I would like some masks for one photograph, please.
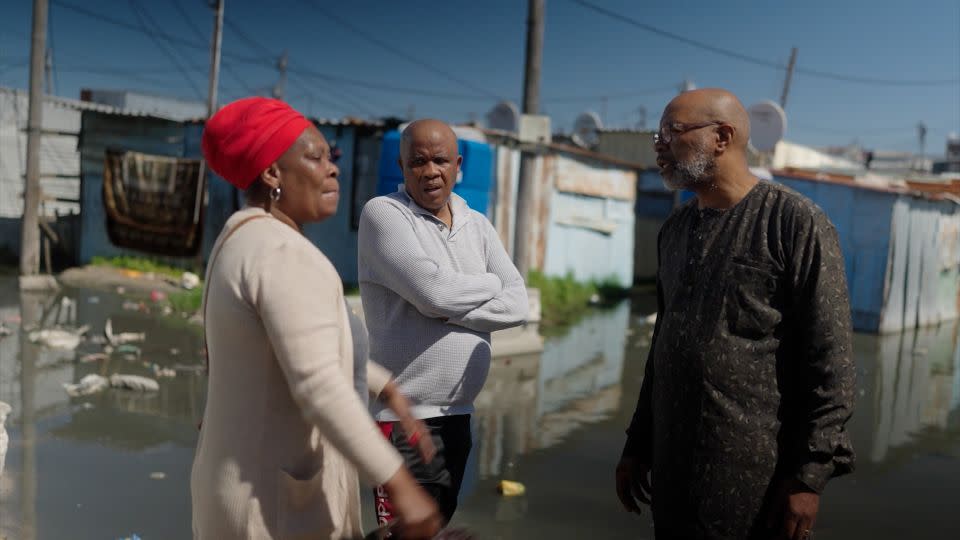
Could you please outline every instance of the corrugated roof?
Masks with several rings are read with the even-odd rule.
[[[530,144],[530,146],[543,148],[574,155],[600,162],[631,169],[643,170],[649,168],[642,164],[619,159],[615,157],[597,152],[577,146],[554,142],[544,144]],[[518,145],[527,143],[521,143],[515,133],[478,127],[477,129],[493,139],[508,140]]]
[[[61,107],[79,111],[93,111],[108,114],[137,117],[148,117],[169,120],[173,120],[156,114],[143,111],[126,110],[107,105],[56,96],[44,95],[43,98],[45,102]],[[4,86],[0,86],[0,92],[29,97],[29,92]]]
[[[385,127],[386,123],[381,120],[370,120],[349,116],[338,119],[332,118],[323,118],[309,117],[307,118],[319,126],[331,126],[336,127],[340,126],[349,127]],[[192,124],[202,124],[206,122],[206,117],[198,117],[184,120],[185,123]]]

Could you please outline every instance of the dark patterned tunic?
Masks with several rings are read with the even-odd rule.
[[[658,538],[754,538],[764,536],[753,524],[765,521],[764,504],[769,489],[792,476],[819,493],[830,478],[853,470],[853,451],[844,425],[852,413],[855,380],[850,312],[843,260],[835,229],[824,213],[809,200],[781,185],[761,181],[735,206],[728,210],[699,209],[695,198],[672,214],[661,229],[658,248],[658,315],[645,376],[624,452],[652,465],[655,522]]]

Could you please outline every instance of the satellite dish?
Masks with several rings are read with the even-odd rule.
[[[499,130],[516,133],[518,129],[520,113],[518,107],[513,103],[508,101],[504,101],[499,103],[486,114],[487,126],[491,129]]]
[[[770,101],[763,101],[749,106],[748,111],[751,127],[750,145],[759,152],[766,152],[773,151],[779,141],[783,138],[786,128],[786,115],[784,111],[777,103]]]
[[[598,134],[598,130],[602,128],[602,123],[598,115],[593,112],[587,111],[579,115],[575,120],[572,138],[575,143],[582,147],[591,147],[597,144],[599,140]]]

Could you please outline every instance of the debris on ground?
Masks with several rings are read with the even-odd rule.
[[[522,483],[513,481],[501,480],[497,486],[498,493],[506,497],[517,496],[521,496],[525,494],[525,487]]]
[[[167,296],[164,292],[157,290],[152,290],[150,293],[150,298],[152,302],[158,303],[166,300]]]
[[[138,302],[128,300],[123,302],[122,309],[129,311],[139,311],[144,308],[143,304]]]
[[[114,388],[120,388],[137,391],[159,391],[159,383],[155,380],[136,375],[131,375],[115,374],[110,376],[110,385]]]
[[[165,368],[154,363],[151,367],[155,377],[160,378],[172,378],[176,377],[177,373],[175,369],[169,368]]]
[[[4,468],[6,454],[8,449],[9,437],[5,429],[5,422],[7,417],[12,410],[12,407],[8,404],[0,400],[0,476],[2,476]]]
[[[93,354],[88,354],[80,358],[80,363],[88,363],[107,360],[110,359],[108,355],[104,353],[91,353]]]
[[[10,335],[14,332],[6,326],[3,322],[0,322],[0,339],[1,339]]]
[[[63,386],[68,395],[72,397],[78,397],[90,395],[97,393],[109,387],[110,383],[107,378],[96,374],[89,374],[80,379],[79,383],[74,384],[64,383]]]
[[[180,283],[181,287],[187,290],[191,290],[197,287],[200,283],[200,279],[198,275],[194,273],[190,272],[184,272],[181,277]]]
[[[31,342],[40,344],[48,348],[66,350],[75,350],[81,341],[84,334],[89,330],[89,326],[85,326],[75,329],[65,329],[61,328],[37,330],[29,333],[28,337]]]
[[[161,480],[166,478],[166,474],[162,472],[154,472],[150,474],[150,478],[154,480]]]
[[[106,347],[104,352],[111,353],[121,354],[123,359],[130,361],[134,361],[140,358],[142,354],[142,352],[140,348],[134,345],[129,344],[126,344],[113,348],[108,352]]]
[[[112,321],[108,318],[105,324],[104,331],[104,335],[110,344],[114,346],[130,343],[143,341],[147,338],[145,333],[125,332],[114,334],[112,328]]]

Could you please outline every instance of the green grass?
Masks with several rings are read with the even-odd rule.
[[[178,278],[188,269],[175,267],[153,260],[146,258],[128,256],[108,257],[95,256],[91,261],[91,265],[96,266],[105,266],[132,270],[147,273],[151,273]]]
[[[538,271],[532,271],[528,274],[527,285],[540,290],[542,320],[541,327],[547,333],[568,326],[584,315],[591,307],[591,300],[596,294],[600,304],[618,301],[629,296],[630,290],[620,286],[615,277],[609,277],[602,280],[586,282],[577,281],[569,271],[564,277],[549,277]]]
[[[203,287],[202,285],[194,289],[171,293],[167,298],[168,302],[175,312],[180,313],[192,314],[197,312],[201,308],[203,297]]]

